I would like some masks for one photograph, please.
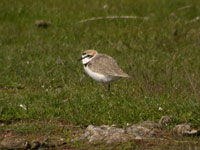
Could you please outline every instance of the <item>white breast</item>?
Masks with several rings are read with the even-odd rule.
[[[84,65],[84,69],[89,76],[93,79],[99,82],[104,83],[108,83],[115,80],[116,79],[118,78],[114,76],[105,75],[97,73],[96,73],[92,71],[86,66],[86,68]]]

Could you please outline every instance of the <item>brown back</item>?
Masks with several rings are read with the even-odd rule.
[[[96,56],[88,63],[88,67],[93,71],[101,74],[108,75],[123,77],[129,77],[129,75],[123,72],[119,67],[113,58],[107,55],[101,54],[97,54],[97,56]]]

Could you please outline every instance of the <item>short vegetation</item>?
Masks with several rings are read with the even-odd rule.
[[[80,125],[87,125],[91,124],[98,125],[106,124],[110,125],[115,124],[120,126],[124,126],[128,123],[132,124],[147,120],[158,121],[162,115],[171,115],[175,117],[175,124],[189,122],[195,127],[200,126],[200,31],[198,17],[200,13],[200,1],[189,0],[185,1],[181,0],[98,0],[81,0],[80,1],[66,0],[48,1],[44,0],[1,0],[0,7],[0,118],[1,122],[27,121],[47,121],[65,122],[65,124]],[[89,78],[84,71],[81,62],[77,61],[84,49],[95,49],[101,53],[105,53],[113,57],[122,69],[130,75],[131,79],[125,79],[112,83],[110,92],[103,86]],[[131,18],[127,19],[118,18],[114,19],[103,19],[80,22],[81,20],[107,16],[139,16],[135,19]],[[47,26],[40,26],[34,23],[39,20],[48,21]]]

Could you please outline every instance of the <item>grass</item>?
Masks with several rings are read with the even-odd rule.
[[[175,123],[181,123],[188,122],[197,127],[200,125],[200,82],[199,77],[200,73],[199,28],[199,22],[187,23],[199,15],[200,11],[200,2],[191,0],[186,1],[178,0],[153,0],[149,1],[141,0],[134,1],[128,0],[124,1],[120,0],[112,1],[107,0],[97,1],[88,1],[82,0],[77,3],[71,0],[66,1],[62,0],[55,1],[35,0],[26,1],[26,0],[15,1],[7,0],[2,0],[0,4],[0,102],[0,120],[7,122],[8,121],[24,120],[25,121],[35,120],[40,121],[64,121],[68,124],[80,125],[97,124],[95,125],[108,124],[116,124],[123,126],[129,123],[135,123],[150,119],[157,122],[162,115],[172,115],[176,118]],[[110,93],[105,92],[102,86],[90,79],[84,72],[82,64],[77,61],[84,49],[96,49],[101,53],[105,53],[115,58],[121,68],[133,77],[128,80],[121,80],[112,84]],[[149,17],[149,20],[135,19],[101,20],[79,23],[79,21],[93,17],[108,16],[115,16],[117,15],[125,15],[145,17]],[[51,26],[46,29],[35,27],[35,20],[45,20],[51,22]],[[182,10],[177,9],[189,5],[193,7]],[[160,106],[163,110],[158,110]]]

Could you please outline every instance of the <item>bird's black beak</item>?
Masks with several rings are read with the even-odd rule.
[[[81,61],[83,58],[82,57],[77,60],[77,61]]]
[[[80,61],[85,58],[89,56],[87,54],[86,56],[79,58],[78,61]]]

